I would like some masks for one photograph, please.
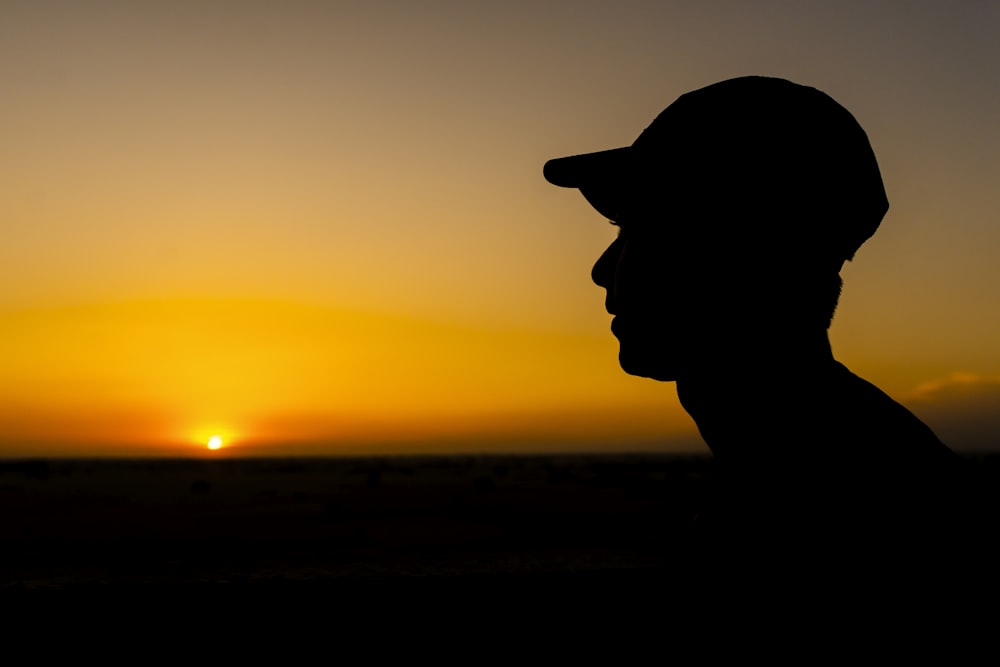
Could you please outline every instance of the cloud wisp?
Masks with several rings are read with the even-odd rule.
[[[903,402],[930,425],[947,444],[960,451],[991,451],[1000,449],[1000,376],[970,372],[955,372],[947,376],[923,382],[903,397]]]

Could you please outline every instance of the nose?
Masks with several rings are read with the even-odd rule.
[[[592,268],[591,277],[594,283],[610,291],[612,287],[619,257],[621,252],[622,244],[622,240],[618,238],[608,246],[608,247],[598,259]]]

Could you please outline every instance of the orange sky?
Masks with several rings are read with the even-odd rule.
[[[587,2],[429,3],[210,2],[7,2],[0,3],[0,226],[0,456],[198,453],[213,432],[225,436],[230,453],[286,454],[627,449],[705,451],[671,386],[623,375],[599,288],[589,282],[589,268],[614,234],[580,196],[545,184],[540,167],[550,157],[626,145],[679,93],[746,73],[781,76],[825,90],[852,111],[870,134],[892,204],[882,228],[844,270],[845,290],[831,333],[837,358],[911,407],[956,448],[969,450],[1000,441],[999,283],[1000,183],[1000,9],[989,3],[891,5],[843,2]]]

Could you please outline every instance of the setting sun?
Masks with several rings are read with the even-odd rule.
[[[221,437],[217,435],[210,437],[207,443],[208,449],[213,450],[217,450],[221,448],[223,443]]]

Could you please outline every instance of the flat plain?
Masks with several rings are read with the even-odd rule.
[[[710,520],[721,482],[712,458],[621,453],[615,455],[407,457],[301,459],[26,460],[0,462],[0,593],[6,601],[73,601],[88,607],[93,601],[168,601],[242,609],[320,602],[340,616],[426,618],[427,604],[447,604],[452,620],[518,608],[520,617],[639,617],[649,603],[686,614],[700,604],[718,605],[719,599],[744,600],[774,593],[766,577],[746,568],[737,578],[724,578],[728,563],[746,562],[743,555],[761,547],[753,541],[721,543]],[[831,571],[802,569],[784,592],[820,597]],[[998,489],[1000,459],[982,456],[972,462]],[[752,597],[733,592],[732,583],[753,585]],[[778,552],[794,544],[793,534]]]

